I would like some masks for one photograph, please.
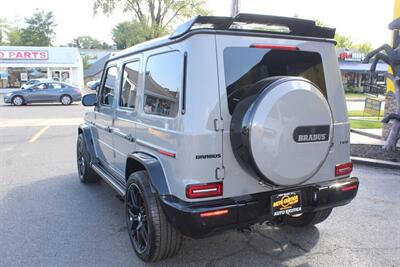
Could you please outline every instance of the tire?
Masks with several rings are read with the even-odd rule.
[[[60,101],[62,105],[68,105],[72,104],[73,100],[72,102],[72,97],[68,95],[64,95],[60,97]]]
[[[138,171],[129,176],[125,198],[125,209],[128,232],[133,248],[137,256],[142,260],[146,262],[156,262],[173,256],[177,254],[182,244],[182,234],[169,223],[164,213],[157,197],[152,191],[149,184],[147,171]]]
[[[328,218],[332,211],[332,207],[328,209],[322,210],[314,212],[304,213],[298,216],[293,216],[285,215],[284,220],[288,225],[296,227],[307,227],[320,223],[324,221]]]
[[[82,133],[81,132],[78,136],[77,145],[77,165],[78,175],[81,182],[87,184],[99,182],[101,178],[94,171],[90,166],[90,159],[88,151],[86,149],[85,141]]]
[[[18,95],[16,96],[14,96],[11,101],[13,105],[17,106],[21,106],[25,104],[25,101],[23,97]]]

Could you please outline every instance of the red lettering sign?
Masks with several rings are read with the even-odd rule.
[[[48,51],[38,50],[0,50],[0,59],[11,60],[47,60],[48,58]]]

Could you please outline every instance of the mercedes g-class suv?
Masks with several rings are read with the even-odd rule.
[[[180,26],[168,37],[140,44],[120,52],[109,59],[105,66],[98,93],[83,96],[83,106],[94,106],[94,111],[85,113],[85,123],[78,128],[77,159],[79,178],[84,183],[93,183],[103,179],[124,198],[128,231],[135,252],[143,261],[156,261],[175,255],[181,247],[182,236],[203,237],[220,230],[244,228],[262,222],[283,223],[299,227],[304,227],[322,222],[330,215],[332,208],[348,204],[356,195],[359,183],[357,178],[351,176],[352,166],[349,155],[349,126],[343,88],[335,52],[334,29],[317,26],[314,21],[292,18],[246,14],[233,17],[198,16]]]

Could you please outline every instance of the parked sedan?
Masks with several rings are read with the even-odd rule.
[[[87,83],[87,86],[92,90],[98,90],[100,85],[100,80],[94,80],[96,81],[91,81]]]
[[[30,103],[49,102],[59,102],[64,105],[68,105],[75,101],[80,101],[82,97],[81,89],[71,85],[64,83],[52,81],[53,82],[41,82],[33,85],[25,89],[18,90],[8,94],[4,96],[4,102],[19,106]]]

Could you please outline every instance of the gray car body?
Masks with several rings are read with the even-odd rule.
[[[129,157],[140,152],[156,159],[162,167],[169,193],[185,201],[193,201],[185,196],[186,185],[224,181],[223,196],[207,198],[201,200],[207,200],[240,196],[279,189],[279,186],[268,186],[253,177],[242,168],[236,160],[231,146],[229,134],[231,115],[228,109],[227,93],[225,87],[223,52],[225,48],[234,46],[247,47],[255,43],[282,44],[297,46],[304,51],[312,51],[320,54],[324,65],[324,75],[326,79],[327,98],[333,117],[331,146],[324,162],[310,179],[303,183],[304,185],[327,181],[332,181],[342,177],[335,177],[335,165],[350,161],[349,154],[349,126],[345,101],[335,50],[335,45],[332,41],[313,38],[288,39],[284,36],[240,35],[218,34],[218,32],[204,30],[199,33],[189,34],[178,41],[171,41],[166,38],[145,43],[125,50],[113,56],[106,66],[117,66],[119,73],[112,105],[105,106],[97,103],[93,112],[85,113],[85,127],[90,128],[96,157],[120,185],[126,185],[127,173],[130,164]],[[178,116],[171,118],[144,113],[144,87],[146,62],[150,56],[171,51],[180,51],[183,65],[185,53],[187,54],[186,85],[186,93],[180,95]],[[136,60],[140,62],[139,80],[137,86],[137,95],[134,109],[121,108],[118,104],[122,76],[121,69],[124,64]],[[289,168],[302,168],[298,162],[291,162]],[[99,91],[104,83],[104,74]],[[186,108],[181,104],[185,102]]]
[[[80,89],[68,84],[54,81],[50,82],[43,82],[37,83],[25,89],[18,90],[8,94],[4,96],[4,103],[12,103],[12,99],[16,96],[20,96],[24,98],[24,103],[35,103],[56,102],[60,102],[61,96],[67,95],[71,97],[73,101],[80,101],[82,97],[82,93],[78,90]],[[62,88],[57,89],[48,87],[47,89],[34,89],[38,86],[45,84],[54,84],[62,85]]]

